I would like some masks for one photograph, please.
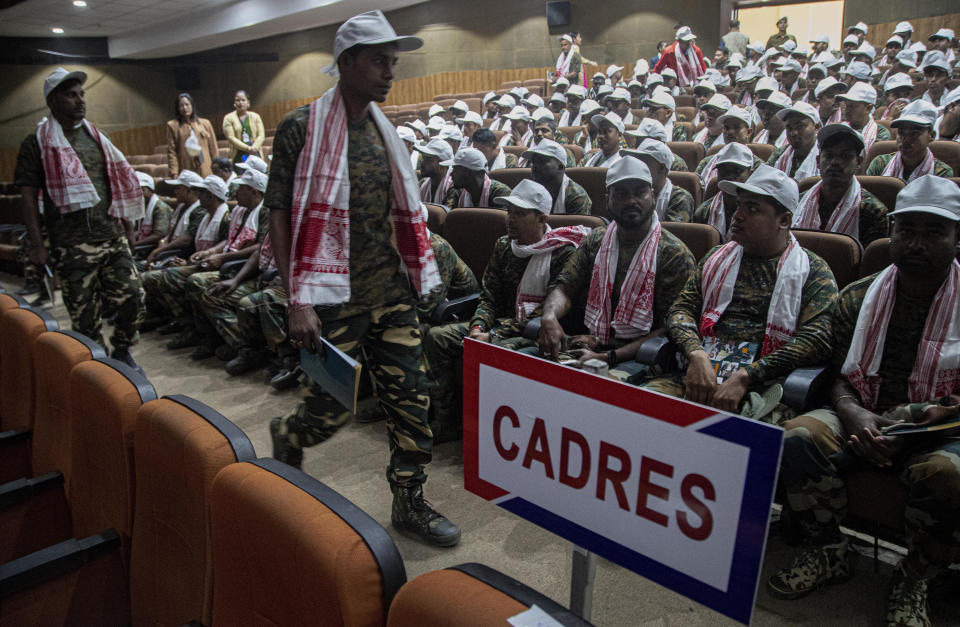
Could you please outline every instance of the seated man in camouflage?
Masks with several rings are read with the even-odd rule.
[[[905,529],[908,553],[895,569],[887,608],[886,625],[928,626],[927,581],[960,560],[960,515],[960,442],[948,435],[885,435],[883,429],[902,422],[926,425],[957,418],[960,317],[960,267],[955,258],[960,236],[960,191],[951,181],[927,174],[908,184],[898,195],[889,251],[893,264],[880,272],[848,285],[841,293],[833,324],[831,408],[815,410],[786,422],[780,478],[787,495],[787,503],[805,536],[805,548],[792,566],[775,573],[766,584],[771,595],[783,599],[798,599],[825,585],[851,577],[849,541],[840,531],[848,499],[843,472],[850,468],[874,466],[899,478],[906,490]]]
[[[443,202],[451,210],[460,207],[492,208],[496,198],[510,194],[510,188],[501,182],[491,179],[485,169],[486,159],[480,151],[474,148],[461,148],[450,160],[440,162],[441,166],[450,168],[452,184]]]
[[[509,130],[501,139],[499,143],[499,148],[504,148],[510,146],[521,146],[528,147],[533,141],[533,134],[531,126],[532,118],[526,108],[522,105],[518,105],[502,117],[510,121],[511,126]]]
[[[624,129],[624,125],[619,116],[611,112],[604,115],[596,114],[591,117],[592,124],[597,128],[596,143],[597,149],[585,155],[580,164],[581,167],[610,167],[620,159],[620,148],[625,146],[621,146]]]
[[[765,165],[758,168],[745,183],[724,180],[720,190],[737,195],[738,207],[731,224],[732,241],[707,253],[669,311],[666,331],[689,363],[684,370],[649,381],[646,388],[755,418],[776,422],[783,418],[778,404],[783,390],[776,382],[796,368],[823,363],[831,351],[831,317],[836,303],[837,287],[831,270],[820,257],[800,247],[789,228],[799,197],[796,183],[782,172]]]
[[[673,161],[673,155],[669,148],[664,143],[650,139],[643,141],[637,149],[628,149],[622,151],[625,156],[639,159],[644,162],[652,176],[653,192],[655,196],[655,211],[660,221],[687,222],[691,220],[695,205],[694,199],[690,192],[679,186],[674,186],[668,176],[669,168]]]
[[[631,98],[629,93],[624,87],[616,87],[612,93],[607,96],[606,103],[610,111],[618,115],[622,120],[625,125],[637,123],[634,118],[631,108]]]
[[[714,94],[705,104],[700,107],[703,121],[703,128],[696,132],[691,140],[703,145],[706,151],[714,145],[723,143],[723,128],[719,121],[720,117],[730,109],[732,105],[729,99],[722,94]]]
[[[638,349],[646,340],[663,334],[666,312],[695,267],[695,259],[683,243],[661,227],[655,208],[653,177],[643,161],[626,157],[607,170],[608,207],[613,221],[610,226],[594,229],[574,254],[551,286],[543,307],[538,343],[539,353],[545,357],[557,360],[565,344],[572,348],[571,354],[581,362],[591,359],[604,360],[619,378],[638,384],[648,372],[633,360]],[[574,307],[585,309],[583,321],[590,335],[567,337],[559,321]]]
[[[564,160],[565,149],[558,143],[544,139],[534,147],[524,152],[523,158],[530,163],[532,179],[547,189],[552,199],[552,215],[568,214],[590,215],[592,207],[592,201],[584,188],[566,175]]]
[[[141,270],[149,269],[159,254],[166,250],[175,250],[192,249],[197,229],[205,214],[200,205],[198,190],[203,181],[202,177],[190,170],[182,170],[177,178],[164,181],[169,185],[173,187],[173,191],[178,203],[170,220],[167,233],[158,241],[157,246],[148,254],[146,262]]]
[[[415,146],[415,150],[422,153],[420,173],[422,177],[419,182],[420,201],[429,203],[442,204],[452,184],[451,174],[448,167],[441,164],[452,159],[454,153],[449,143],[441,138],[433,138],[424,145]]]
[[[565,133],[557,132],[557,124],[551,119],[540,119],[535,123],[534,130],[535,140],[531,148],[534,147],[544,140],[552,141],[563,146],[565,154],[565,167],[576,167],[577,162],[571,150],[563,144],[571,144]],[[522,156],[518,163],[518,167],[530,167],[529,159]]]
[[[155,193],[155,182],[151,176],[142,172],[136,172],[143,194],[145,206],[144,218],[136,225],[134,239],[131,243],[131,248],[140,245],[156,245],[169,230],[173,209]]]
[[[801,198],[793,223],[793,228],[815,229],[846,234],[858,240],[864,248],[872,241],[888,236],[887,208],[871,192],[862,188],[856,176],[863,162],[865,148],[863,136],[846,124],[829,124],[818,132],[818,166],[821,172],[821,179]]]
[[[750,111],[738,106],[733,106],[730,110],[719,117],[718,122],[722,128],[723,144],[737,143],[745,145],[750,142],[752,135],[752,115]],[[711,179],[716,176],[716,166],[718,153],[706,157],[697,165],[696,172],[700,177],[702,185],[705,189]],[[758,158],[754,157],[754,169],[764,163]]]
[[[675,100],[670,93],[662,89],[658,89],[642,101],[643,106],[646,110],[646,119],[652,119],[663,125],[668,139],[663,141],[688,141],[687,133],[684,127],[676,123],[676,107]]]
[[[459,382],[456,375],[456,364],[461,360],[464,337],[512,347],[523,346],[522,330],[526,319],[533,316],[546,292],[547,284],[555,278],[573,253],[579,240],[551,237],[547,221],[553,202],[546,188],[526,178],[520,182],[509,196],[498,198],[497,203],[507,208],[506,219],[507,235],[499,238],[484,272],[479,303],[470,323],[454,323],[431,328],[424,340],[424,351],[436,386],[431,393],[433,416],[431,424],[436,441],[459,439],[462,425],[455,401]]]
[[[575,135],[573,142],[583,148],[585,154],[589,153],[597,148],[597,142],[599,127],[592,120],[594,114],[602,114],[603,110],[599,103],[591,99],[587,99],[581,104],[580,114],[582,119],[581,128]]]
[[[777,112],[776,116],[784,122],[788,143],[782,147],[775,150],[767,161],[767,165],[777,168],[798,182],[820,174],[817,164],[817,133],[821,127],[820,117],[817,109],[806,103],[798,102]]]
[[[665,143],[668,141],[666,131],[663,125],[653,118],[643,118],[636,129],[626,129],[624,134],[634,139],[633,145],[638,146],[646,139],[653,139]],[[686,162],[674,153],[673,162],[670,168],[670,172],[685,171],[689,171]]]
[[[717,159],[715,165],[717,182],[729,181],[745,182],[758,166],[756,156],[743,143],[727,143],[716,155]],[[733,215],[737,208],[737,199],[735,193],[719,190],[716,194],[702,202],[694,212],[691,222],[714,226],[721,233],[724,242],[730,242],[731,234],[729,227],[732,223]]]
[[[768,144],[778,148],[783,147],[787,142],[787,136],[784,123],[777,115],[780,110],[790,107],[792,103],[788,96],[778,91],[773,91],[757,101],[756,107],[763,129],[753,137],[752,143]]]
[[[887,128],[878,124],[874,119],[873,115],[875,108],[877,97],[876,89],[871,85],[866,83],[857,83],[844,94],[838,95],[838,100],[842,101],[844,121],[863,136],[866,152],[877,141],[886,141],[891,139],[891,134]]]
[[[871,161],[865,174],[876,176],[893,176],[907,182],[928,174],[949,178],[954,176],[953,169],[945,163],[935,158],[928,144],[934,140],[935,134],[934,126],[937,120],[938,112],[935,106],[922,100],[915,100],[905,107],[899,118],[893,121],[891,126],[897,129],[897,152],[878,156]]]
[[[516,168],[518,159],[516,155],[505,152],[498,144],[496,137],[493,132],[485,128],[481,128],[476,131],[472,138],[472,147],[480,151],[484,156],[486,160],[486,170],[489,172],[499,169],[512,168]]]

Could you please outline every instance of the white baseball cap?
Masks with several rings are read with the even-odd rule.
[[[802,67],[799,62],[791,58],[786,60],[779,64],[780,70],[783,72],[795,72],[799,73],[802,72]]]
[[[842,43],[844,44],[851,43],[859,47],[860,40],[856,35],[850,34],[845,37]]]
[[[671,68],[667,67],[660,72],[662,77],[678,78],[676,71]]]
[[[817,85],[814,91],[815,98],[818,98],[827,91],[834,88],[839,88],[843,92],[847,91],[848,88],[846,84],[831,76],[828,76],[820,81]]]
[[[559,42],[560,41],[566,41],[572,43],[573,43],[573,41],[572,37],[568,34],[563,34],[558,37]]]
[[[192,185],[192,187],[203,189],[209,192],[219,199],[225,201],[227,197],[227,186],[225,181],[219,176],[211,174],[201,180],[199,183]]]
[[[635,79],[632,79],[628,84],[628,89],[635,87],[644,88],[644,84],[639,81]]]
[[[597,93],[597,100],[604,100],[605,96],[613,92],[613,87],[608,84],[603,84],[598,88]]]
[[[836,66],[842,64],[842,59],[835,57],[830,53],[827,57],[820,62],[828,69]]]
[[[511,205],[522,209],[535,210],[548,215],[552,212],[553,200],[549,192],[540,184],[530,179],[523,179],[516,185],[508,196],[502,196],[494,199],[493,203],[499,206]]]
[[[586,99],[581,103],[580,110],[580,114],[585,117],[590,115],[595,111],[601,110],[602,108],[598,102],[592,99]]]
[[[423,145],[414,146],[414,149],[426,155],[436,157],[442,162],[447,161],[453,158],[453,150],[448,142],[439,138],[434,138]]]
[[[862,82],[857,82],[844,93],[838,96],[838,99],[842,100],[866,103],[872,106],[876,104],[877,94],[876,89],[868,83]]]
[[[727,96],[718,93],[713,95],[707,102],[700,106],[701,111],[702,110],[708,107],[712,107],[725,112],[733,105]]]
[[[438,131],[442,129],[447,123],[442,117],[438,116],[431,116],[426,126],[428,129]]]
[[[726,112],[718,118],[718,122],[722,123],[729,119],[736,119],[742,121],[748,127],[752,126],[753,117],[751,112],[739,106],[734,105]]]
[[[535,123],[539,123],[545,119],[554,120],[554,116],[552,112],[548,109],[543,107],[537,107],[531,115],[532,121]]]
[[[410,128],[406,126],[398,126],[397,129],[397,133],[400,138],[411,143],[416,143],[416,136],[414,131]]]
[[[440,139],[446,140],[463,141],[463,134],[459,127],[453,124],[445,124],[440,130],[437,137]]]
[[[554,88],[555,87],[563,87],[563,86],[567,87],[571,86],[569,80],[564,77],[561,77],[553,83]]]
[[[574,96],[582,100],[587,97],[587,92],[584,86],[577,84],[575,84],[570,86],[568,90],[565,93],[567,98]]]
[[[905,123],[911,123],[932,128],[938,116],[938,110],[936,106],[923,100],[918,99],[911,102],[905,106],[898,118],[891,123],[891,126],[895,128]]]
[[[790,106],[780,110],[775,114],[781,120],[786,120],[787,116],[794,114],[799,114],[813,121],[815,125],[820,125],[821,121],[818,109],[808,103],[802,102],[796,102]]]
[[[924,52],[928,49],[921,41],[916,41],[911,44],[909,50],[919,53]]]
[[[497,94],[493,91],[489,91],[483,96],[482,103],[485,107],[489,101],[497,98]],[[565,80],[567,79],[562,79]],[[559,80],[558,83],[559,85]]]
[[[534,155],[539,155],[553,158],[565,166],[567,162],[566,150],[557,142],[547,139],[543,139],[536,145],[523,152],[522,158],[529,159]]]
[[[190,170],[181,170],[176,179],[168,179],[164,181],[169,185],[174,186],[197,187],[201,185],[204,179],[198,174]]]
[[[623,149],[621,153],[639,159],[643,157],[648,157],[663,165],[668,171],[674,162],[674,156],[671,150],[665,143],[655,139],[649,138],[643,140],[637,148],[633,149]],[[608,186],[610,185],[608,175]]]
[[[736,82],[740,83],[743,82],[747,82],[751,80],[758,79],[762,76],[762,71],[758,66],[751,64],[739,70],[736,75]]]
[[[423,46],[423,40],[413,36],[398,36],[384,15],[380,10],[373,10],[355,16],[346,21],[338,28],[335,38],[333,54],[334,62],[321,71],[333,75],[337,75],[337,62],[342,52],[356,45],[378,45],[392,42],[397,44],[400,52],[413,51]]]
[[[695,85],[694,89],[694,93],[697,93],[699,91],[706,91],[712,93],[716,93],[717,89],[714,83],[707,79],[703,78]]]
[[[941,100],[942,109],[960,100],[960,85],[944,95]]]
[[[904,44],[903,38],[898,35],[893,34],[886,42],[885,46],[890,46],[890,44],[898,44],[902,48]]]
[[[565,105],[567,100],[565,95],[559,92],[555,92],[551,95],[550,100],[552,102],[557,102],[561,103]]]
[[[609,100],[620,100],[630,102],[632,98],[628,90],[622,87],[616,87],[613,91],[607,98],[609,102]]]
[[[143,172],[137,171],[136,174],[140,184],[140,187],[145,187],[151,190],[155,190],[155,182],[152,176]]]
[[[780,170],[764,164],[759,166],[745,182],[729,181],[718,182],[720,190],[732,195],[738,195],[741,190],[773,198],[790,211],[795,211],[799,202],[799,192],[797,183],[784,172]]]
[[[691,41],[696,39],[696,36],[692,32],[689,26],[683,26],[676,31],[676,40],[681,41]]]
[[[531,121],[531,117],[529,113],[526,108],[521,105],[517,105],[508,113],[503,116],[508,119],[513,120]]]
[[[637,60],[634,66],[634,76],[641,76],[645,75],[649,72],[650,68],[647,60],[642,58]]]
[[[662,75],[656,72],[651,72],[648,76],[646,81],[646,85],[648,88],[656,84],[663,84],[663,79]]]
[[[808,68],[807,75],[809,77],[811,73],[816,72],[820,73],[824,78],[828,74],[826,66],[822,63],[815,63]]]
[[[865,40],[857,48],[851,52],[851,56],[864,56],[868,57],[868,62],[871,62],[877,56],[875,48]]]
[[[867,35],[868,30],[868,26],[863,22],[861,21],[847,28],[848,32],[855,30],[857,30]]]
[[[638,138],[652,138],[664,142],[668,141],[665,128],[660,122],[652,118],[643,118],[638,125],[636,129],[629,129],[625,130],[625,134]]]
[[[601,79],[605,79],[606,75],[602,72],[601,71],[597,71],[592,77],[592,79],[596,79],[600,78]]]
[[[896,199],[895,210],[888,215],[893,215],[918,212],[929,213],[955,221],[960,221],[960,187],[948,179],[931,174],[918,177],[909,183],[898,192]]]
[[[676,110],[675,98],[664,90],[660,91],[656,91],[649,96],[643,99],[642,103],[645,105],[651,105],[668,108],[672,111]]]
[[[622,72],[625,67],[613,64],[608,66],[606,70],[606,75],[608,78],[612,78],[616,72],[620,71]]]
[[[829,44],[830,40],[829,36],[825,34],[820,34],[810,39],[810,43],[824,43]]]
[[[428,112],[428,117],[432,118],[433,117],[439,116],[445,112],[446,110],[442,105],[434,103],[429,109]]]
[[[734,67],[738,69],[744,67],[745,59],[738,53],[734,53],[730,55],[726,65],[727,68]]]
[[[789,53],[796,49],[797,45],[796,42],[788,38],[780,47],[781,50]]]
[[[537,94],[529,93],[521,100],[521,103],[532,106],[537,107],[542,107],[544,103],[543,99]]]
[[[872,73],[872,67],[869,65],[860,61],[851,61],[843,72],[853,77],[858,80],[870,80]]]
[[[891,91],[895,89],[906,87],[913,88],[913,82],[910,76],[905,73],[896,73],[888,77],[883,86],[885,92]]]
[[[902,64],[910,68],[917,68],[917,55],[916,51],[909,49],[905,49],[896,54],[896,60]]]
[[[441,166],[459,166],[464,167],[472,171],[478,171],[485,170],[487,165],[487,161],[483,154],[478,149],[466,147],[459,149],[451,159],[439,162]]]
[[[748,168],[752,168],[754,159],[753,152],[745,145],[737,142],[733,142],[725,145],[717,154],[716,165],[725,164],[733,164]]]
[[[463,100],[456,100],[453,104],[448,107],[449,110],[463,112],[461,113],[466,113],[470,109]]]
[[[266,191],[268,180],[268,175],[264,173],[248,167],[239,178],[239,185],[246,185],[262,193]]]
[[[934,67],[945,71],[949,76],[951,72],[951,68],[943,52],[935,50],[926,53],[923,59],[922,67],[921,69],[925,71],[928,67]]]
[[[87,80],[87,73],[80,71],[69,71],[59,66],[45,78],[44,85],[44,97],[45,99],[61,84],[66,81],[74,79],[79,80],[82,86]]]
[[[481,116],[477,113],[473,111],[467,111],[463,117],[456,118],[456,122],[462,124],[466,122],[470,122],[481,126],[483,122]]]
[[[595,115],[591,117],[591,122],[599,128],[602,122],[607,121],[617,129],[620,134],[623,134],[625,129],[622,119],[614,112],[608,112],[604,115]]]
[[[237,163],[234,167],[239,170],[253,169],[260,172],[265,173],[267,172],[268,166],[266,162],[258,156],[250,155],[245,161]]]
[[[507,108],[511,108],[517,106],[517,101],[512,95],[508,94],[503,94],[496,102],[498,107]]]
[[[761,99],[757,101],[757,106],[764,105],[768,105],[776,107],[780,109],[784,109],[792,106],[792,101],[787,95],[782,92],[774,90],[767,98]]]
[[[427,134],[427,126],[422,120],[418,118],[411,121],[405,122],[404,125],[408,127],[425,135]]]
[[[754,93],[760,92],[768,90],[775,92],[779,90],[779,83],[772,77],[768,77],[764,76],[758,80],[754,88]]]
[[[624,158],[619,160],[606,170],[606,187],[609,188],[621,182],[631,180],[640,180],[652,186],[653,182],[652,176],[648,167],[643,161],[637,158]]]
[[[913,27],[911,23],[907,21],[902,21],[898,23],[893,32],[896,34],[905,33],[912,34],[914,31]]]
[[[945,39],[952,40],[956,37],[953,29],[947,28],[940,28],[938,31],[928,37],[928,40],[931,41],[935,39]]]
[[[762,41],[757,40],[747,46],[748,49],[753,51],[757,54],[763,54],[765,51],[765,47]]]

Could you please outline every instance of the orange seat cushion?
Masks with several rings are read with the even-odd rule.
[[[427,624],[433,627],[484,627],[490,625],[506,625],[506,619],[516,615],[528,609],[526,605],[465,573],[455,570],[440,570],[423,574],[402,586],[391,604],[387,627],[419,627]]]
[[[34,403],[34,361],[33,352],[34,340],[47,330],[44,321],[32,311],[17,308],[7,310],[0,315],[0,354],[3,358],[0,362],[0,430],[30,429],[33,423]]]

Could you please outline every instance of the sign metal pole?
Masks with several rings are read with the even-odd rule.
[[[574,544],[572,554],[572,567],[570,597],[570,610],[589,622],[591,617],[597,560],[597,555],[584,548]]]

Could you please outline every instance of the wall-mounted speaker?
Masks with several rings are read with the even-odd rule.
[[[546,4],[546,17],[548,27],[566,26],[570,24],[571,20],[571,5],[569,1],[548,1]]]

